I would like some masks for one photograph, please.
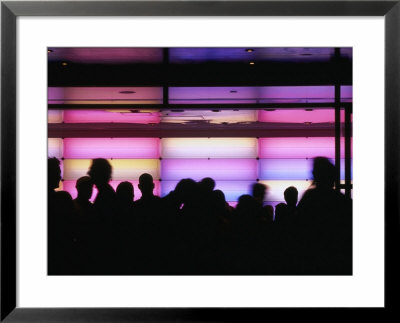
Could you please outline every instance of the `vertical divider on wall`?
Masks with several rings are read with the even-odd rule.
[[[345,106],[345,193],[346,197],[350,198],[351,196],[351,188],[352,190],[351,183],[351,136],[352,138],[351,129],[351,120],[352,108],[352,104]]]
[[[340,116],[341,100],[341,87],[340,83],[336,80],[335,85],[335,105],[334,103],[335,109],[335,187],[337,191],[340,191],[340,163],[341,165],[340,158],[340,124],[341,120]],[[335,48],[335,60],[340,60],[340,48]]]

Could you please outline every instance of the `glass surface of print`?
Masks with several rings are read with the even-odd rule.
[[[48,85],[49,257],[48,274],[56,275],[352,275],[352,48],[346,48],[227,48],[124,48],[54,48],[48,52],[49,81]],[[96,71],[103,71],[97,79],[90,76]]]

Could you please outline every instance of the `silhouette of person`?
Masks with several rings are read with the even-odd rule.
[[[94,204],[94,208],[97,215],[103,218],[103,220],[108,219],[114,215],[116,211],[116,194],[114,190],[109,183],[111,179],[112,171],[112,167],[110,163],[105,159],[102,158],[92,159],[92,163],[89,169],[88,174],[94,184],[98,188],[98,193],[95,199]]]
[[[286,188],[284,192],[284,198],[287,204],[283,203],[279,203],[275,208],[275,217],[274,221],[277,223],[282,224],[287,224],[293,221],[293,217],[296,216],[296,208],[298,200],[298,190],[293,186],[289,186],[291,187]]]
[[[125,181],[120,183],[117,187],[116,192],[118,203],[119,209],[125,211],[132,211],[133,206],[134,194],[134,189],[133,184],[127,181]]]
[[[72,198],[68,192],[62,191],[55,191],[59,186],[61,175],[60,161],[56,158],[48,158],[48,272],[50,275],[55,274],[70,274],[73,264],[74,235],[72,231],[73,225],[73,205]]]
[[[352,270],[352,201],[338,191],[334,189],[335,181],[335,167],[326,157],[318,157],[314,158],[313,173],[315,187],[306,191],[298,205],[298,217],[302,229],[304,259],[308,260],[305,267],[312,273],[323,274],[351,274]]]
[[[90,201],[93,191],[93,182],[89,176],[83,176],[78,179],[75,186],[78,194],[76,199],[74,199],[74,203],[75,211],[79,217],[87,217],[91,215],[93,206]]]
[[[265,185],[261,183],[255,183],[252,187],[252,195],[259,209],[258,214],[259,217],[262,222],[266,222],[271,223],[273,220],[273,210],[272,206],[268,205],[264,206],[264,201],[267,191],[268,187]]]

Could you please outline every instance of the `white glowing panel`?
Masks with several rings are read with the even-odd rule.
[[[159,179],[160,171],[159,173],[159,168],[160,161],[157,159],[114,159],[109,161],[112,166],[112,180],[138,180],[141,174],[148,173],[152,175],[154,179]],[[66,180],[75,180],[82,176],[86,175],[91,164],[91,159],[64,159],[64,171],[63,178]]]
[[[63,155],[63,140],[60,138],[48,138],[48,157],[53,158],[51,157],[61,158]]]
[[[257,157],[257,138],[166,138],[161,140],[161,157],[164,158],[253,158]]]
[[[179,180],[185,178],[191,178],[195,180],[200,180],[205,177],[210,177],[216,180],[257,180],[257,159],[174,159],[163,159],[161,162],[162,171],[161,176],[162,180]]]
[[[311,186],[312,180],[307,181],[303,180],[270,180],[268,181],[260,181],[260,183],[267,185],[268,189],[267,188],[267,193],[265,197],[265,201],[269,202],[276,201],[284,202],[284,192],[288,187],[293,186],[297,189],[299,194],[298,196],[299,200],[300,200],[305,191]]]

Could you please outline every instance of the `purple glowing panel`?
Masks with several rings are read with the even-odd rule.
[[[63,111],[61,110],[48,110],[48,123],[62,123],[63,121]]]
[[[170,103],[194,104],[199,103],[247,103],[286,102],[334,102],[334,86],[273,86],[271,87],[173,87],[169,88],[169,95]]]
[[[343,102],[352,102],[353,93],[351,92],[353,91],[352,86],[341,86],[340,89],[341,89],[340,94],[342,103]]]
[[[108,123],[112,122],[117,123],[134,123],[141,124],[160,123],[160,116],[159,112],[151,111],[141,111],[134,113],[129,110],[121,110],[117,111],[109,110],[64,110],[64,123]]]
[[[195,180],[200,180],[205,177],[211,177],[216,180],[248,180],[248,181],[257,179],[257,159],[173,159],[163,159],[161,162],[161,176],[162,180],[179,180],[185,178],[191,178]]]
[[[163,59],[163,48],[130,48],[126,47],[118,48],[113,47],[89,48],[76,48],[54,47],[50,47],[51,51],[48,55],[49,62],[58,62],[63,61],[86,64],[116,64],[139,63],[162,63]]]
[[[76,181],[72,181],[70,180],[68,181],[63,181],[62,184],[62,190],[66,191],[70,193],[73,199],[77,198]],[[128,182],[132,183],[134,187],[134,200],[138,200],[143,195],[138,187],[138,181],[134,181],[130,180]],[[153,193],[158,196],[160,193],[160,183],[157,179],[155,182],[154,180],[155,187]],[[118,186],[122,181],[110,181],[110,185],[116,190]],[[90,200],[90,201],[94,201],[97,195],[98,191],[96,187],[94,185],[93,192],[92,196]]]
[[[259,178],[263,180],[308,180],[312,179],[312,159],[308,160],[304,158],[305,159],[259,159]]]
[[[224,192],[226,201],[233,202],[237,201],[241,195],[246,194],[251,194],[251,187],[256,181],[216,181],[216,185],[215,189],[218,189]],[[179,181],[175,180],[176,181],[161,181],[161,195],[166,196],[170,192],[174,190]]]
[[[160,157],[159,150],[159,138],[66,138],[64,141],[64,158],[71,158],[73,159],[82,158],[86,159],[91,158],[116,158],[120,159],[127,158],[138,158],[151,159]]]
[[[59,159],[62,157],[63,157],[63,140],[60,138],[48,138],[48,157],[53,158],[51,157],[55,157]]]
[[[99,104],[103,103],[106,104],[125,103],[125,102],[134,104],[136,103],[140,104],[151,103],[162,103],[163,91],[162,87],[48,87],[48,103],[51,104],[75,104]]]
[[[290,137],[286,138],[259,138],[259,158],[312,158],[318,156],[324,156],[328,158],[334,158],[335,154],[335,139],[332,137]]]

